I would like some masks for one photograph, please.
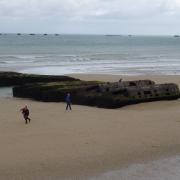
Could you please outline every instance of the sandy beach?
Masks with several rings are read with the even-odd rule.
[[[86,179],[86,177],[112,170],[120,169],[122,167],[126,167],[130,164],[138,162],[139,163],[180,154],[180,100],[145,103],[123,107],[123,108],[113,110],[109,109],[103,109],[92,107],[73,105],[73,111],[65,111],[65,103],[44,103],[26,99],[8,98],[0,98],[0,179],[3,180],[42,180],[57,180],[65,178],[76,179]],[[85,80],[93,80],[116,81],[123,77],[123,80],[146,79],[154,80],[159,83],[174,82],[180,86],[180,76],[159,76],[137,77],[126,77],[107,75],[73,75],[71,76]],[[28,105],[31,113],[32,124],[25,125],[22,115],[19,111],[24,105]]]

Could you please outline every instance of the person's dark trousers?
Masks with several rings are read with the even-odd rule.
[[[68,107],[71,111],[71,103],[67,103],[66,110],[68,110]]]
[[[31,120],[28,116],[29,124]]]
[[[31,119],[28,117],[24,117],[25,121],[25,125],[26,124],[28,123],[28,119],[30,124]]]

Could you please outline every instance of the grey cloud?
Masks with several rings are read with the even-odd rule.
[[[71,29],[71,31],[78,31],[78,27],[75,27],[75,24],[79,24],[79,31],[82,31],[86,29],[84,26],[89,27],[89,30],[97,28],[97,33],[104,30],[108,23],[113,27],[115,21],[117,23],[116,28],[120,27],[122,25],[127,29],[131,27],[131,24],[135,25],[137,23],[143,24],[148,24],[148,22],[152,24],[159,24],[159,29],[162,22],[166,22],[166,24],[171,24],[172,22],[176,25],[177,21],[175,21],[180,15],[180,0],[10,0],[12,1],[4,0],[0,0],[0,31],[9,30],[12,24],[15,30],[19,27],[23,27],[25,32],[27,31],[25,27],[22,26],[26,25],[26,27],[35,31],[42,31],[41,27],[48,29],[53,32],[52,28],[53,29],[66,31],[67,29]],[[162,24],[163,29],[165,24]],[[138,30],[138,28],[134,28]]]
[[[152,13],[156,10],[178,13],[180,8],[180,4],[178,0],[149,0],[102,0],[60,0],[62,1],[56,0],[12,0],[10,1],[0,0],[0,10],[1,18],[7,15],[7,16],[11,15],[16,16],[24,16],[24,18],[28,17],[30,13],[37,15],[47,15],[58,14],[70,17],[78,16],[82,18],[85,18],[89,16],[107,16],[109,13],[112,17],[113,12],[115,15],[119,13],[125,16],[129,16],[146,15],[148,11],[148,15],[151,11]]]

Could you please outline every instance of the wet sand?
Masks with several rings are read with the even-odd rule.
[[[0,180],[17,179],[35,180],[46,179],[63,179],[63,177],[67,177],[71,179],[86,179],[85,176],[89,176],[108,171],[123,168],[133,163],[139,163],[179,154],[180,150],[180,100],[145,103],[129,106],[114,110],[83,106],[74,105],[72,111],[65,111],[65,103],[44,103],[25,99],[7,98],[0,98]],[[72,75],[87,80],[104,80],[111,81],[120,79],[120,76],[97,75]],[[31,124],[26,125],[18,109],[27,104],[31,112],[31,116],[32,120]],[[180,84],[180,80],[179,76],[156,76],[147,78],[161,82],[175,82]],[[145,79],[141,77],[123,77],[123,79]]]

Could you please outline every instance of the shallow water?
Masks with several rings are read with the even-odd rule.
[[[179,180],[180,178],[180,156],[176,156],[174,157],[168,158],[154,161],[142,164],[134,164],[129,166],[129,167],[121,169],[122,170],[112,171],[108,172],[95,177],[88,178],[88,180]]]
[[[13,97],[12,88],[13,87],[0,87],[0,97]]]

